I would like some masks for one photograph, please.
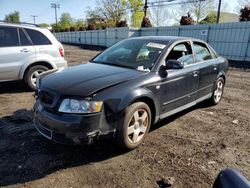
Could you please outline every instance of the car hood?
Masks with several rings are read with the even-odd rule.
[[[133,79],[137,78],[146,73],[141,71],[120,67],[113,66],[94,63],[87,63],[89,64],[80,65],[57,71],[57,72],[53,73],[41,78],[41,89],[50,90],[58,94],[63,95],[71,95],[84,96],[86,97],[112,86]]]

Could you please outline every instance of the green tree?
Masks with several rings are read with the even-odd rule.
[[[5,17],[5,21],[11,23],[20,23],[20,13],[17,11],[15,11],[11,13],[6,15]]]
[[[140,27],[144,16],[144,14],[143,10],[144,4],[143,0],[128,0],[128,6],[131,10],[132,11],[131,20],[131,26],[134,27]]]
[[[73,20],[70,14],[68,13],[62,13],[60,18],[59,25],[60,27],[58,28],[62,29],[69,28],[73,26]]]
[[[43,23],[39,24],[39,27],[44,27],[45,28],[50,27],[50,25],[46,23]]]
[[[77,29],[78,30],[83,27],[85,27],[85,23],[83,19],[77,19],[74,24]]]
[[[217,20],[217,14],[214,12],[209,13],[206,17],[206,18],[199,22],[201,24],[215,24]]]

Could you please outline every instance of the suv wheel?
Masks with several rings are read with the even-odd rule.
[[[31,67],[30,67],[28,71],[26,73],[24,77],[24,80],[26,84],[30,89],[35,90],[36,88],[36,81],[37,77],[43,73],[44,72],[50,70],[46,67],[41,65],[36,65]]]
[[[118,128],[116,137],[117,143],[120,146],[127,149],[134,149],[138,147],[141,144],[149,130],[151,123],[151,112],[149,106],[142,102],[138,102],[133,104],[128,107],[127,108],[125,112],[125,117],[123,121]]]

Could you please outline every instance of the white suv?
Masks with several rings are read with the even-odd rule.
[[[36,78],[42,73],[50,69],[63,68],[67,67],[67,62],[64,58],[64,50],[62,45],[54,36],[48,29],[35,26],[30,26],[18,24],[14,24],[0,23],[0,81],[24,80],[28,87],[35,90],[36,84]]]

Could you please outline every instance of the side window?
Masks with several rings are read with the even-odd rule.
[[[8,47],[19,46],[19,42],[18,37],[17,28],[11,27],[0,27],[0,47]]]
[[[205,44],[199,43],[194,43],[193,46],[196,58],[197,61],[200,62],[208,60],[213,59],[208,49]]]
[[[177,60],[183,63],[184,65],[185,66],[191,64],[195,63],[194,62],[194,60],[191,47],[189,43],[188,45],[187,41],[186,43],[177,44],[170,52],[168,56],[167,57],[166,61],[171,59],[173,60]]]
[[[38,31],[30,29],[26,29],[26,31],[30,37],[34,45],[47,45],[52,43],[49,40],[45,35]]]
[[[21,46],[27,46],[32,45],[30,41],[27,37],[23,30],[21,29],[19,29],[19,34],[20,38]]]

